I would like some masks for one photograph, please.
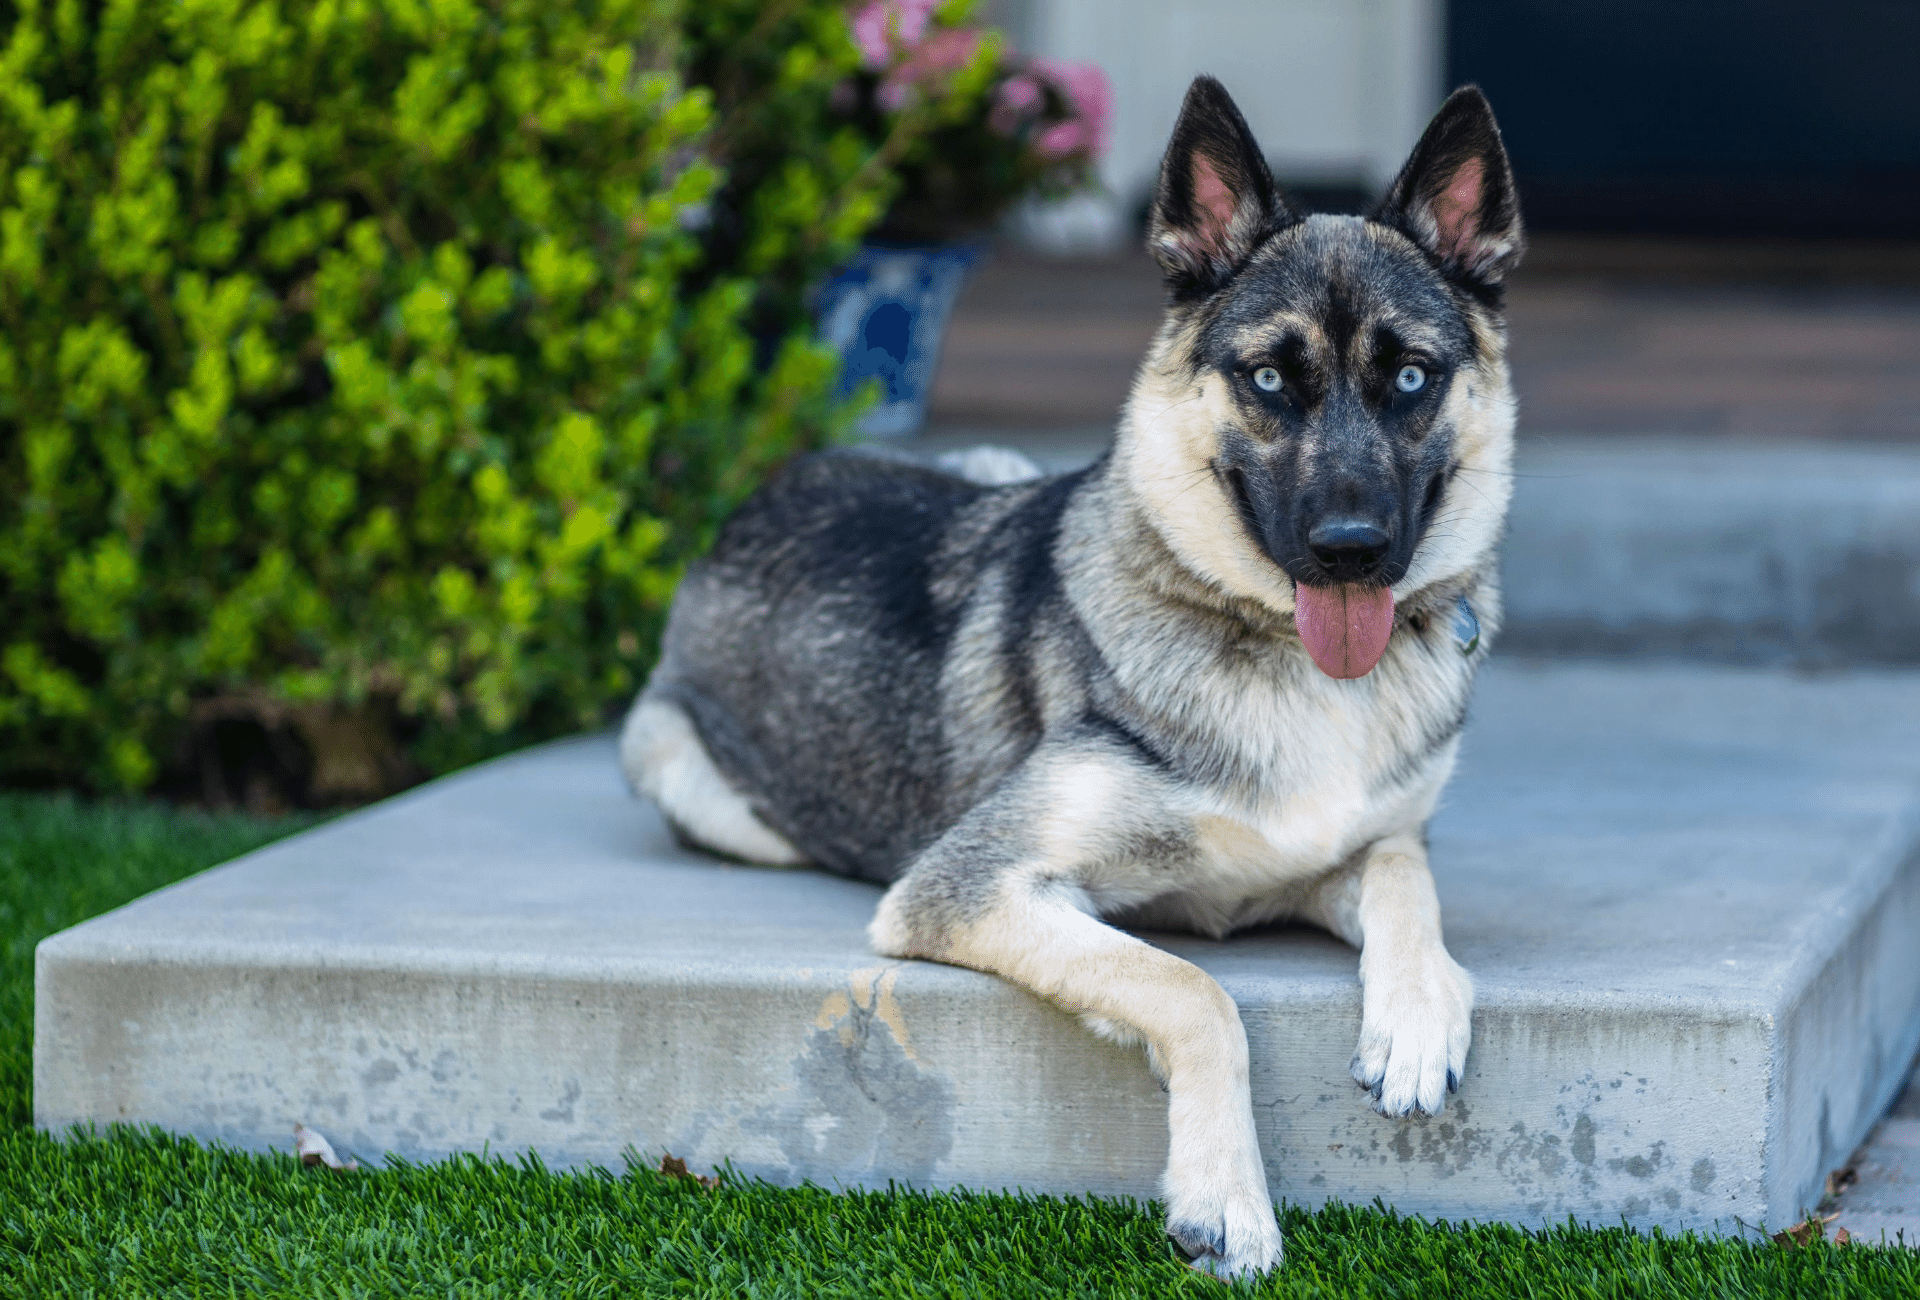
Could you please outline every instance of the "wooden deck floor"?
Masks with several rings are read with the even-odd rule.
[[[1817,249],[1623,245],[1565,239],[1541,241],[1510,287],[1510,325],[1522,434],[1677,434],[1742,438],[1920,440],[1920,251],[1909,247]],[[1158,272],[1143,254],[1099,261],[1048,261],[1002,252],[975,277],[954,315],[931,406],[930,434],[956,429],[1092,429],[1111,425],[1160,313]]]

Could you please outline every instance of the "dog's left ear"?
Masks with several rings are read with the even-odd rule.
[[[1524,252],[1524,239],[1517,193],[1510,164],[1492,110],[1479,87],[1471,85],[1455,90],[1432,120],[1405,166],[1373,214],[1373,219],[1401,230],[1434,257],[1444,271],[1473,285],[1499,286]]]

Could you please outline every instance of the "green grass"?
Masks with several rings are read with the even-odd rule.
[[[31,951],[39,937],[286,832],[298,824],[0,793],[0,1297],[52,1295],[547,1296],[1051,1296],[1225,1294],[1221,1287],[1188,1271],[1163,1238],[1153,1208],[1122,1202],[974,1194],[832,1193],[727,1180],[713,1191],[645,1171],[556,1175],[531,1162],[465,1159],[341,1174],[128,1129],[58,1142],[30,1130]],[[1563,1227],[1535,1234],[1505,1227],[1430,1224],[1373,1209],[1334,1206],[1316,1213],[1286,1209],[1287,1264],[1256,1291],[1270,1296],[1383,1297],[1920,1297],[1920,1252],[1710,1240]]]

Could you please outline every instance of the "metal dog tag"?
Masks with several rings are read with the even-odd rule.
[[[1478,647],[1481,631],[1479,622],[1466,598],[1462,596],[1457,598],[1452,630],[1461,653],[1470,656]]]

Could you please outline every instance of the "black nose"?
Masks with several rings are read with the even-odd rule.
[[[1370,576],[1385,560],[1389,547],[1389,537],[1382,528],[1362,520],[1347,518],[1323,521],[1313,526],[1308,535],[1308,548],[1319,563],[1335,581],[1356,581]]]

